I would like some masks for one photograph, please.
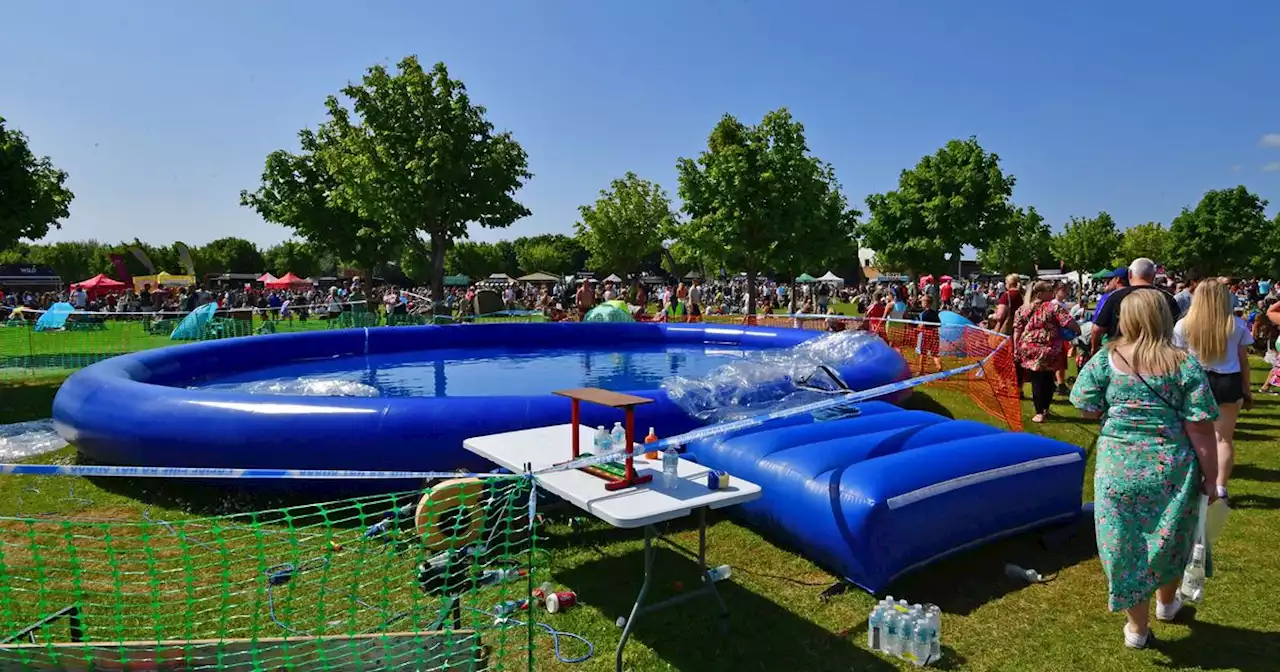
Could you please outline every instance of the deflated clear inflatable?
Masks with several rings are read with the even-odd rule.
[[[697,378],[675,376],[665,379],[662,386],[671,400],[687,413],[704,421],[713,422],[729,421],[756,414],[809,403],[843,393],[848,389],[839,371],[857,363],[860,352],[881,342],[877,335],[860,331],[842,331],[822,335],[792,348],[758,351]]]
[[[381,394],[377,388],[357,381],[329,378],[302,377],[289,380],[268,380],[234,384],[202,387],[194,387],[190,389],[229,389],[250,394],[294,396],[355,397],[377,397]]]

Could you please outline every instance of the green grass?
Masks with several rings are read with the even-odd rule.
[[[1158,624],[1159,645],[1141,653],[1122,648],[1122,616],[1106,612],[1106,588],[1088,524],[1052,534],[1027,534],[953,557],[902,579],[886,592],[915,601],[936,603],[944,609],[945,669],[1012,672],[1050,670],[1280,670],[1280,622],[1270,590],[1280,580],[1280,466],[1280,398],[1260,394],[1257,409],[1244,414],[1238,434],[1237,465],[1232,487],[1234,511],[1214,554],[1218,573],[1209,581],[1207,602],[1179,624]],[[642,617],[625,654],[630,670],[888,670],[906,667],[865,650],[865,621],[874,598],[856,590],[822,601],[819,594],[836,579],[803,558],[726,519],[716,518],[709,534],[711,565],[731,564],[734,578],[719,585],[733,616],[729,636],[718,635],[711,601],[697,601]],[[596,645],[596,656],[581,666],[556,663],[546,635],[535,634],[538,669],[610,670],[619,633],[613,622],[628,611],[642,576],[640,532],[620,531],[586,518],[582,526],[570,527],[571,513],[550,515],[543,529],[542,577],[578,592],[583,605],[564,614],[538,616],[556,628],[584,635]],[[70,518],[106,517],[138,521],[144,515],[172,520],[288,503],[221,491],[138,481],[0,477],[0,515],[41,514]],[[46,378],[0,385],[0,423],[45,417],[58,379]],[[1097,425],[1080,419],[1060,399],[1053,421],[1029,430],[1091,448]],[[676,581],[695,586],[694,563],[660,545],[657,560],[657,599],[678,592]],[[910,405],[964,418],[990,420],[961,394],[928,389],[913,396]],[[1057,576],[1051,583],[1029,586],[1003,577],[1006,561]],[[666,532],[685,547],[696,546],[696,531],[688,525],[673,525]],[[519,651],[495,654],[512,669],[523,669]],[[36,460],[66,462],[76,459],[70,448]],[[1254,380],[1260,383],[1267,369],[1255,359]],[[1092,497],[1091,475],[1085,482],[1086,500]],[[564,642],[567,654],[578,653],[572,642]]]

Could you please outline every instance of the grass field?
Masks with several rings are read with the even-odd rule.
[[[1265,672],[1280,669],[1280,620],[1268,591],[1280,578],[1280,462],[1280,397],[1260,395],[1257,408],[1243,417],[1238,434],[1238,462],[1232,487],[1234,512],[1214,555],[1218,574],[1209,582],[1207,603],[1174,624],[1155,625],[1161,641],[1154,649],[1136,653],[1121,647],[1121,616],[1106,613],[1105,585],[1088,524],[1052,534],[1028,534],[960,555],[904,578],[886,592],[914,601],[935,603],[943,607],[944,670],[1239,670]],[[631,670],[886,670],[906,667],[865,650],[865,622],[874,598],[856,590],[822,601],[819,595],[835,578],[801,557],[726,519],[718,518],[710,531],[710,564],[731,564],[734,578],[719,585],[733,615],[730,635],[717,634],[713,603],[700,601],[643,617],[627,649],[626,665]],[[537,669],[607,670],[613,668],[613,649],[620,634],[613,621],[628,611],[641,577],[641,541],[638,532],[622,532],[589,520],[572,527],[568,514],[550,517],[542,530],[544,577],[578,592],[583,605],[565,614],[539,617],[559,629],[584,635],[596,645],[595,657],[580,666],[557,663],[544,633],[535,634]],[[268,508],[289,503],[222,490],[144,482],[0,476],[0,516],[47,514],[71,518],[100,517],[138,521],[145,515],[172,521],[253,507]],[[0,382],[0,423],[46,417],[59,378],[45,377]],[[1091,446],[1097,429],[1061,403],[1052,422],[1030,430],[1083,446]],[[910,405],[962,418],[986,420],[964,395],[927,389],[913,396]],[[693,563],[660,546],[657,562],[658,598],[675,592],[674,582],[697,583]],[[1007,579],[1002,572],[1006,561],[1033,568],[1054,580],[1030,586]],[[667,534],[689,548],[697,543],[694,529],[673,525]],[[73,449],[35,458],[41,462],[73,462]],[[509,669],[522,669],[522,653],[497,654]],[[1266,364],[1255,360],[1254,380],[1261,382]],[[579,653],[572,642],[563,643],[567,656]],[[1086,500],[1092,497],[1091,482],[1085,481]]]

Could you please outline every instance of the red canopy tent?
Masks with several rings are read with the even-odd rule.
[[[273,281],[269,281],[265,282],[265,287],[273,289],[308,288],[314,284],[309,280],[300,278],[290,271],[283,276]]]
[[[127,287],[126,283],[115,280],[108,277],[103,274],[99,274],[89,279],[78,283],[73,284],[71,288],[83,288],[91,299],[104,294],[123,292]]]
[[[268,272],[257,278],[255,282],[260,282],[267,285],[278,280],[275,276]]]

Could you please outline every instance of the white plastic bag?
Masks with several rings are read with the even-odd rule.
[[[1274,367],[1277,363],[1278,355],[1277,351],[1275,347],[1275,342],[1269,339],[1267,342],[1267,351],[1264,357],[1266,362]]]

